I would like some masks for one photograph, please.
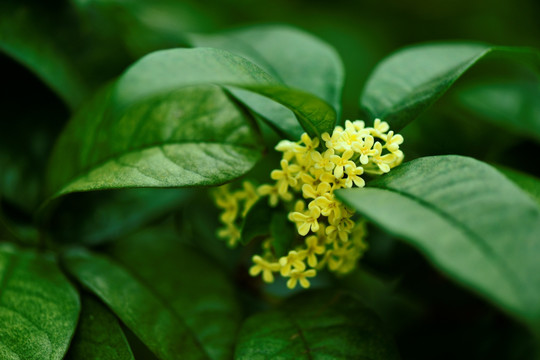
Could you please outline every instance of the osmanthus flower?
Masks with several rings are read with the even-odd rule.
[[[292,289],[299,283],[304,289],[310,286],[309,279],[325,268],[338,274],[345,274],[353,270],[368,247],[366,241],[366,223],[335,197],[334,191],[342,188],[365,187],[365,174],[376,175],[386,173],[402,162],[404,155],[400,148],[404,137],[391,131],[387,122],[376,119],[372,127],[366,127],[363,121],[346,121],[343,127],[337,125],[331,134],[323,133],[320,139],[304,133],[298,142],[283,140],[274,148],[283,154],[279,169],[273,170],[270,177],[275,183],[261,185],[257,188],[248,182],[244,182],[243,189],[233,192],[227,185],[215,191],[216,205],[224,210],[220,220],[226,225],[218,234],[233,246],[237,244],[241,236],[240,226],[243,218],[260,198],[268,197],[268,203],[278,214],[282,214],[284,208],[288,213],[287,218],[296,229],[295,237],[286,241],[291,246],[284,252],[278,245],[278,238],[268,237],[262,242],[261,253],[252,257],[253,265],[250,269],[250,274],[255,277],[262,273],[263,281],[274,282],[274,272],[288,279],[287,286]]]
[[[273,271],[274,272],[280,271],[280,264],[268,261],[257,255],[256,254],[253,258],[254,265],[249,270],[250,275],[255,276],[262,272],[263,276],[263,281],[270,283],[274,281]]]

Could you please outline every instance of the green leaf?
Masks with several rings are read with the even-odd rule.
[[[75,108],[87,95],[89,91],[76,68],[62,48],[52,41],[52,37],[48,37],[48,32],[41,18],[42,14],[38,14],[27,6],[14,6],[4,2],[0,7],[0,51],[4,52],[25,65],[38,76],[56,92],[71,108]]]
[[[343,85],[343,67],[339,56],[333,48],[319,39],[307,33],[293,27],[281,25],[260,25],[231,30],[216,34],[194,34],[189,36],[193,45],[223,49],[245,57],[288,86],[306,91],[314,94],[332,105],[339,117],[341,106],[341,93]],[[282,106],[257,95],[247,92],[233,92],[235,96],[264,118],[294,139],[298,139],[303,131],[292,113]]]
[[[270,235],[269,222],[267,221],[271,218],[274,210],[270,207],[266,198],[262,198],[257,201],[249,210],[244,218],[241,230],[241,243],[245,245],[257,237],[264,237]]]
[[[29,359],[62,359],[69,345],[72,336],[75,331],[80,308],[79,298],[77,293],[58,267],[52,254],[38,254],[34,252],[18,249],[10,244],[0,244],[0,324],[0,358],[7,360]]]
[[[137,234],[115,244],[111,251],[117,261],[83,250],[71,250],[65,257],[65,263],[70,272],[83,284],[102,299],[133,332],[159,357],[165,359],[228,359],[231,355],[239,319],[239,309],[234,297],[233,288],[224,274],[212,263],[192,249],[183,245],[171,233],[150,231]]]
[[[500,81],[470,85],[456,93],[458,102],[465,108],[481,118],[528,137],[533,137],[536,141],[540,141],[540,101],[540,83]]]
[[[186,189],[152,189],[138,188],[74,194],[65,198],[50,220],[51,230],[55,236],[55,241],[66,242],[75,242],[92,246],[120,238],[176,210],[191,197],[191,192]],[[86,204],[82,210],[80,204]]]
[[[525,173],[509,168],[498,165],[495,167],[501,172],[509,179],[518,186],[529,195],[534,200],[540,205],[540,179]]]
[[[500,55],[531,62],[535,67],[540,68],[540,54],[532,49],[504,47],[497,47],[480,43],[433,43],[405,48],[393,54],[381,62],[376,68],[368,80],[361,97],[361,105],[373,119],[380,118],[388,122],[393,130],[399,130],[416,118],[450,88],[454,82],[479,61],[489,56]]]
[[[215,84],[226,84],[240,86],[285,104],[292,110],[311,134],[332,129],[336,115],[326,103],[312,95],[280,85],[260,68],[244,59],[221,50],[211,49],[174,49],[153,53],[143,58],[124,73],[114,86],[103,91],[76,115],[60,138],[53,153],[49,170],[48,195],[57,196],[71,192],[131,187],[175,187],[217,185],[241,176],[251,168],[259,157],[259,140],[255,139],[244,119],[244,113]]]
[[[146,56],[129,68],[119,81],[116,88],[114,101],[120,109],[134,102],[157,93],[169,91],[179,87],[206,84],[214,84],[227,85],[247,90],[265,97],[287,107],[293,112],[304,129],[313,136],[333,129],[336,118],[336,111],[323,100],[307,92],[286,86],[270,75],[257,65],[241,57],[223,50],[207,48],[197,48],[195,49],[175,49],[158,51]]]
[[[107,308],[91,296],[86,294],[81,297],[82,308],[78,327],[67,355],[66,359],[80,360],[85,359],[93,360],[97,359],[120,360],[127,360],[134,359],[131,349],[123,332],[115,316],[109,312]]]
[[[401,238],[418,249],[436,266],[455,280],[473,290],[533,327],[540,327],[540,263],[537,258],[540,251],[540,209],[535,202],[496,170],[486,164],[470,158],[455,156],[424,157],[407,163],[374,181],[367,188],[338,191],[337,196],[364,216],[392,234]]]
[[[288,300],[280,308],[257,314],[247,319],[241,329],[235,353],[235,360],[247,359],[251,360],[264,359],[363,359],[381,360],[386,359],[400,359],[392,340],[385,331],[381,322],[371,311],[367,309],[354,297],[338,291],[309,291]]]
[[[272,245],[273,245],[276,257],[285,256],[291,248],[293,242],[297,235],[297,232],[293,224],[288,220],[287,213],[283,211],[278,212],[274,212],[271,217],[270,228],[270,232],[272,236],[273,240]]]
[[[249,126],[240,111],[217,86],[184,88],[146,100],[126,111],[123,116],[113,117],[107,116],[110,89],[106,89],[76,115],[59,139],[52,155],[48,173],[48,194],[56,196],[73,192],[136,187],[180,187],[213,185],[220,184],[240,176],[249,170],[260,157],[260,149]]]

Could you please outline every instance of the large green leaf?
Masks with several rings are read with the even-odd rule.
[[[389,122],[392,129],[399,130],[417,117],[451,87],[454,82],[479,61],[487,56],[502,55],[532,62],[536,67],[540,69],[540,58],[539,53],[531,49],[521,48],[497,47],[480,43],[430,43],[406,48],[395,53],[387,58],[378,65],[368,80],[361,97],[361,105],[372,118],[380,118]]]
[[[244,58],[223,50],[208,48],[198,48],[194,49],[175,49],[158,51],[146,56],[129,68],[119,81],[116,88],[114,100],[115,104],[122,109],[123,107],[157,93],[169,91],[179,87],[204,84],[213,84],[228,85],[248,90],[265,97],[287,107],[293,112],[304,129],[312,135],[317,135],[323,132],[333,130],[336,118],[336,112],[330,105],[316,96],[302,90],[286,86],[277,79],[268,74],[265,70]]]
[[[280,308],[257,314],[247,319],[241,329],[235,353],[235,359],[368,359],[373,360],[398,359],[399,355],[392,340],[386,332],[380,320],[354,297],[338,291],[309,291],[286,301]]]
[[[224,49],[245,57],[261,67],[267,72],[287,85],[312,93],[325,100],[334,107],[339,117],[341,106],[341,93],[343,85],[343,67],[339,56],[333,48],[319,39],[298,29],[283,25],[260,25],[231,30],[216,34],[204,34],[190,35],[191,41],[194,46],[200,46]],[[233,92],[239,99],[274,125],[294,139],[298,138],[303,132],[293,114],[281,105],[250,93],[238,92]]]
[[[76,327],[80,306],[78,294],[66,278],[60,271],[52,254],[39,254],[30,251],[20,250],[9,244],[0,244],[0,325],[0,358],[7,360],[62,359],[68,347]]]
[[[540,83],[522,82],[499,81],[471,85],[459,91],[456,95],[459,103],[468,110],[482,118],[526,136],[540,141],[540,100]]]
[[[100,94],[72,120],[58,141],[52,156],[48,173],[48,194],[57,196],[71,192],[136,187],[182,187],[220,184],[242,175],[252,167],[260,156],[260,148],[251,129],[240,111],[217,86],[185,88],[152,98],[132,107],[120,117],[106,117],[110,88]]]
[[[235,301],[232,286],[224,274],[212,263],[196,252],[182,244],[171,233],[151,231],[135,235],[115,244],[111,251],[117,263],[105,257],[82,250],[73,250],[65,256],[65,262],[70,272],[82,283],[101,298],[119,317],[158,357],[165,359],[228,359],[231,355],[239,321],[239,308]]]
[[[325,102],[312,95],[280,85],[260,68],[244,59],[224,51],[213,49],[175,49],[156,52],[145,57],[127,70],[113,86],[106,89],[76,115],[60,138],[52,156],[48,182],[48,194],[56,196],[70,192],[129,187],[173,187],[215,185],[231,180],[247,172],[259,158],[258,143],[244,118],[243,109],[238,108],[216,84],[237,85],[283,103],[293,110],[308,131],[318,133],[333,128],[335,113]]]
[[[115,316],[102,304],[91,296],[86,294],[82,296],[82,307],[78,327],[67,355],[65,359],[81,360],[85,359],[92,360],[100,359],[115,360],[133,360],[134,358],[131,349],[123,332]]]
[[[540,263],[537,258],[540,251],[540,209],[535,202],[496,170],[488,165],[470,158],[455,156],[438,156],[418,159],[405,164],[374,181],[367,188],[338,191],[337,196],[371,221],[414,246],[427,256],[437,267],[454,279],[475,291],[533,327],[540,327]]]

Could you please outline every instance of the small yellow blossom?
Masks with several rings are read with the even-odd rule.
[[[244,181],[242,185],[243,185],[243,190],[237,192],[237,198],[244,201],[244,208],[242,212],[242,216],[245,217],[250,208],[256,203],[259,198],[256,187],[252,183],[248,181]]]
[[[351,150],[346,150],[341,156],[335,155],[330,156],[331,161],[335,164],[334,173],[333,171],[334,176],[338,179],[343,177],[344,171],[344,167],[349,166],[356,166],[354,162],[350,161],[350,160],[354,154],[355,153]]]
[[[310,203],[310,206],[318,206],[321,210],[321,214],[327,217],[341,217],[341,204],[333,195],[329,194],[325,194],[325,195],[318,197]]]
[[[303,260],[306,258],[306,252],[304,251],[296,252],[298,251],[290,250],[288,255],[280,258],[279,261],[280,269],[280,273],[284,276],[289,276],[289,275],[293,269],[301,271],[305,270],[306,266]]]
[[[315,169],[321,169],[327,171],[332,171],[335,166],[335,163],[331,160],[331,156],[335,155],[334,154],[334,150],[332,149],[328,149],[322,154],[317,151],[314,151],[311,153],[311,157],[314,163],[314,165],[313,165]]]
[[[289,219],[297,224],[298,232],[301,236],[305,236],[310,230],[316,232],[319,228],[318,219],[320,215],[320,209],[315,206],[304,213],[298,212],[293,212],[289,214]]]
[[[218,237],[226,239],[230,247],[235,247],[240,239],[241,238],[241,234],[240,230],[235,224],[231,223],[227,223],[226,226],[218,230],[218,234],[217,232]]]
[[[403,157],[403,152],[399,149],[399,145],[401,145],[402,144],[404,140],[402,135],[398,134],[394,135],[394,131],[389,131],[387,135],[386,136],[386,143],[385,145],[388,150],[395,155],[399,157]]]
[[[277,272],[280,268],[280,264],[276,263],[268,262],[258,255],[254,255],[252,259],[255,264],[250,268],[249,272],[251,276],[256,276],[262,272],[263,276],[263,281],[270,283],[274,281],[273,272]]]
[[[258,187],[257,191],[260,196],[269,196],[269,205],[272,207],[276,207],[278,203],[280,198],[285,201],[289,201],[293,199],[293,195],[291,193],[287,192],[283,194],[279,192],[278,186],[265,184]]]
[[[364,179],[360,177],[364,172],[363,168],[361,167],[356,167],[350,166],[345,168],[345,172],[347,176],[345,183],[345,187],[350,189],[353,185],[353,183],[358,187],[364,187],[365,183]]]
[[[313,185],[309,184],[304,184],[302,187],[303,196],[307,199],[310,198],[315,199],[326,194],[330,192],[332,188],[330,184],[326,182],[320,182],[322,183],[318,184],[316,188]]]
[[[312,269],[311,269],[303,271],[297,270],[292,270],[290,274],[290,278],[287,282],[287,286],[289,289],[293,289],[296,287],[298,280],[303,288],[307,288],[311,285],[307,277],[312,277],[316,276],[316,270]]]
[[[221,196],[216,199],[217,206],[223,209],[223,211],[220,217],[221,221],[225,223],[229,223],[233,222],[236,218],[238,213],[238,202],[237,198],[231,195],[227,195],[225,196]]]
[[[366,165],[369,161],[369,157],[377,155],[377,150],[373,148],[375,140],[373,136],[367,135],[362,142],[357,142],[353,144],[352,149],[356,152],[360,154],[359,160],[362,165]]]
[[[377,118],[374,122],[373,128],[371,131],[373,135],[380,137],[389,130],[389,125],[388,123]]]
[[[278,180],[280,184],[284,184],[279,187],[279,193],[282,195],[286,193],[289,185],[294,187],[297,183],[296,175],[300,170],[299,165],[289,165],[289,162],[283,158],[280,163],[282,170],[273,170],[271,173],[271,178],[274,180]]]
[[[374,162],[383,173],[386,173],[390,171],[390,167],[389,165],[393,163],[397,156],[391,153],[383,155],[381,155],[382,153],[382,144],[378,142],[374,145],[374,149],[377,150],[377,154],[372,158]]]
[[[325,249],[326,250],[324,245],[319,245],[319,239],[316,235],[312,235],[306,238],[306,255],[309,266],[313,267],[317,266],[317,256],[315,255],[320,255],[325,253]]]

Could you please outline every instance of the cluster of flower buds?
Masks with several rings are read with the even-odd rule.
[[[403,137],[389,130],[388,124],[377,119],[372,127],[366,127],[363,121],[346,121],[345,128],[337,126],[332,134],[324,133],[320,138],[310,138],[305,132],[298,143],[284,140],[276,146],[276,150],[283,153],[280,168],[270,172],[274,183],[261,185],[256,190],[250,182],[244,182],[243,189],[231,192],[224,186],[216,194],[216,204],[224,210],[220,218],[226,227],[219,230],[219,236],[228,240],[231,246],[236,245],[241,236],[237,220],[246,214],[259,197],[268,197],[269,206],[276,207],[280,202],[288,209],[288,219],[295,224],[297,231],[296,239],[287,255],[278,257],[273,246],[274,238],[264,240],[261,254],[252,256],[254,264],[249,271],[253,277],[262,273],[263,282],[274,282],[274,272],[288,278],[287,287],[294,288],[298,283],[305,288],[310,286],[308,278],[314,277],[324,266],[335,273],[344,274],[351,271],[367,248],[365,222],[354,218],[354,212],[335,198],[334,191],[341,188],[365,187],[364,174],[383,174],[401,163],[404,156],[399,147],[403,142]],[[243,201],[243,212],[238,212]]]

